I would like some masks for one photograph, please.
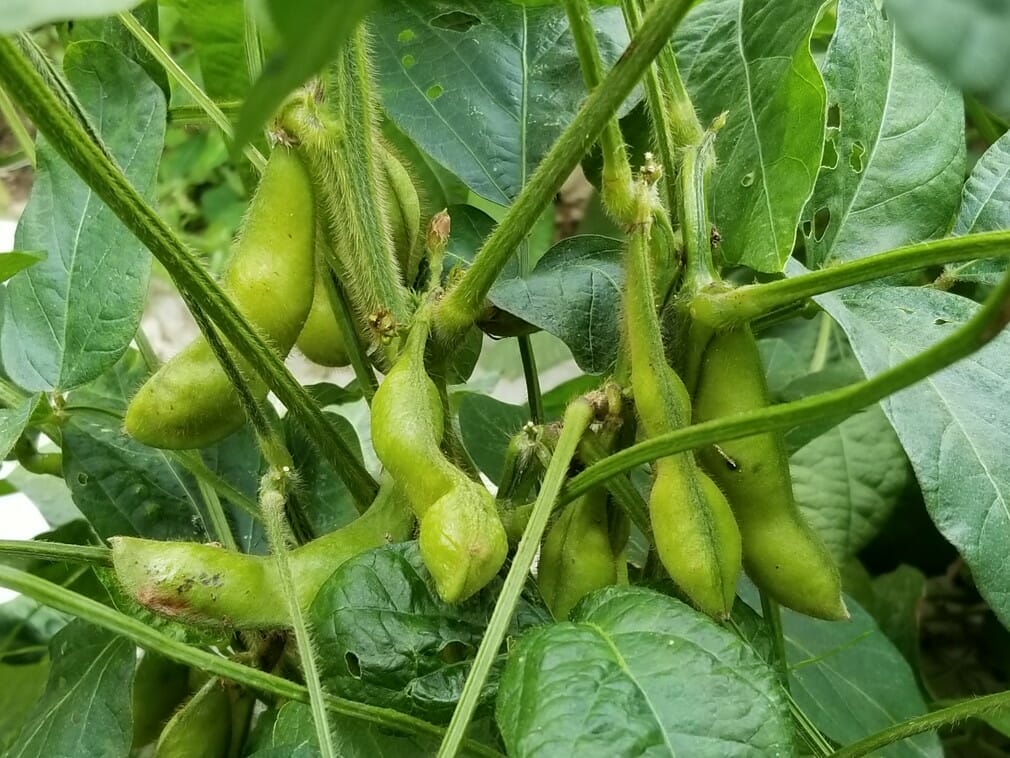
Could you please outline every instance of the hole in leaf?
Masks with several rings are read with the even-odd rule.
[[[804,237],[810,237],[812,229],[812,221],[808,219],[802,222],[802,233]]]
[[[416,63],[416,58],[412,55],[408,54],[401,57],[401,63],[405,69],[410,68]]]
[[[444,92],[444,88],[439,84],[435,84],[426,89],[426,95],[430,100],[434,100],[440,97]]]
[[[454,664],[466,660],[471,656],[472,648],[459,640],[449,642],[438,651],[438,656],[441,661],[447,664]]]
[[[753,185],[755,178],[754,172],[749,172],[742,177],[740,182],[742,187],[749,187]]]
[[[853,143],[850,154],[849,161],[850,168],[856,173],[862,173],[864,166],[862,161],[866,151],[864,146],[861,142],[857,141]]]
[[[840,109],[837,103],[829,106],[827,113],[827,117],[826,126],[829,128],[840,128]]]
[[[358,657],[353,652],[346,652],[344,658],[345,664],[350,675],[357,679],[361,679],[361,669]]]
[[[398,34],[397,39],[399,43],[404,44],[411,42],[415,37],[415,33],[412,29],[408,28],[404,29]]]
[[[823,239],[831,220],[831,214],[828,208],[825,206],[816,210],[813,219],[813,236],[815,240],[819,242]]]
[[[945,325],[949,323],[949,321],[943,318],[936,318],[934,321],[934,325],[941,326],[941,325]]]
[[[86,486],[89,481],[89,476],[85,473],[78,473],[77,478],[78,484],[82,486]]]
[[[824,145],[821,164],[823,168],[833,169],[837,166],[838,160],[838,155],[835,140],[829,137],[825,142]]]
[[[462,33],[481,23],[480,18],[472,14],[461,11],[453,11],[436,16],[429,21],[431,26],[449,31],[458,32]]]

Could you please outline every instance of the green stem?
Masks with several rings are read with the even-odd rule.
[[[29,397],[25,392],[4,377],[0,376],[0,405],[10,408],[16,407],[25,401]]]
[[[542,392],[540,385],[538,372],[530,335],[520,335],[517,339],[524,375],[527,392],[528,403],[532,421],[538,425],[543,424],[545,420]]]
[[[809,373],[814,373],[822,371],[826,366],[830,348],[834,322],[832,318],[827,312],[821,314],[817,340],[812,358],[809,367]]]
[[[523,534],[458,702],[438,753],[438,758],[452,758],[457,754],[493,663],[497,657],[543,536],[550,515],[580,441],[593,418],[593,408],[585,399],[579,398],[569,405],[564,416],[564,424],[526,528]]]
[[[139,21],[128,10],[118,14],[119,20],[130,33],[168,73],[197,104],[225,136],[229,142],[233,141],[233,131],[231,123],[215,102],[175,61],[171,56]],[[262,172],[266,165],[266,158],[254,147],[248,144],[242,150],[257,171]]]
[[[649,65],[693,3],[689,0],[661,0],[652,7],[643,21],[642,29],[633,39],[622,57],[585,101],[579,112],[543,159],[500,223],[486,241],[465,274],[440,302],[436,315],[436,326],[442,342],[451,343],[469,327],[482,312],[485,297],[504,266],[535,224],[543,208],[548,205],[559,188],[630,93]]]
[[[760,591],[760,597],[762,616],[768,628],[772,642],[771,650],[772,664],[775,669],[784,688],[789,692],[788,664],[785,649],[784,635],[779,604],[764,592]]]
[[[53,92],[21,52],[7,38],[0,38],[0,79],[21,107],[61,155],[119,218],[166,268],[181,291],[192,293],[237,351],[248,359],[280,399],[302,424],[358,502],[370,503],[378,489],[375,481],[351,453],[347,445],[307,392],[287,370],[281,360],[259,334],[245,321],[219,287],[188,251],[176,235],[143,199],[101,147],[90,139],[86,130]]]
[[[194,105],[171,105],[168,110],[167,118],[169,123],[174,125],[204,127],[214,124],[201,107]],[[241,103],[237,101],[215,101],[217,108],[231,119],[237,117]]]
[[[0,113],[9,127],[21,151],[33,168],[36,166],[36,155],[34,142],[19,115],[13,102],[4,88],[0,86]]]
[[[29,573],[0,565],[0,585],[21,593],[45,605],[76,617],[129,639],[142,648],[154,651],[170,659],[236,682],[256,690],[299,702],[308,702],[308,690],[301,685],[190,646],[114,609]],[[326,704],[329,711],[401,733],[438,738],[444,733],[442,728],[391,709],[368,705],[326,694]],[[501,754],[479,743],[470,741],[466,748],[474,755],[501,758]]]
[[[699,144],[686,146],[682,153],[678,174],[678,213],[683,240],[685,260],[684,285],[685,294],[691,297],[720,279],[713,262],[711,246],[711,227],[707,207],[707,188],[709,171],[714,162],[714,148],[715,132],[710,130],[705,132]]]
[[[369,405],[377,387],[377,380],[369,362],[359,335],[359,328],[345,291],[336,278],[332,275],[325,275],[324,283],[332,311],[341,331],[348,357],[364,397]],[[325,260],[320,260],[319,265],[327,265],[326,273],[330,274],[330,270]]]
[[[215,489],[207,483],[198,479],[197,488],[204,502],[210,522],[211,532],[215,540],[221,543],[229,550],[238,551],[239,547],[232,533],[219,497]]]
[[[894,393],[906,388],[978,350],[996,337],[1010,320],[1010,274],[1009,272],[972,317],[950,335],[912,358],[867,380],[799,400],[705,422],[659,435],[625,449],[590,467],[572,479],[563,495],[563,502],[567,502],[619,474],[656,459],[727,440],[752,436],[759,433],[788,429],[828,417],[845,417]]]
[[[139,326],[134,336],[134,340],[141,357],[150,373],[155,372],[159,367],[161,362],[142,328]]]
[[[703,292],[692,302],[692,315],[718,330],[729,329],[807,298],[855,285],[928,267],[963,261],[995,257],[1010,257],[1010,231],[1003,230],[941,239],[905,246],[890,251],[769,283],[747,285],[729,291],[713,293]]]
[[[627,151],[616,114],[606,122],[599,138],[603,162],[602,181],[602,198],[609,213],[619,223],[629,223],[627,216],[633,200],[632,182],[633,178]],[[566,0],[565,6],[586,88],[590,93],[598,87],[603,79],[603,64],[599,51],[588,0]]]
[[[42,560],[67,561],[92,565],[111,567],[111,551],[106,547],[78,545],[31,540],[1,540],[0,545],[0,554],[12,556],[18,556]]]
[[[263,478],[261,502],[267,536],[278,571],[282,593],[287,601],[288,611],[296,642],[308,691],[311,711],[322,758],[335,758],[337,754],[326,708],[316,652],[309,625],[300,602],[289,556],[290,533],[285,520],[285,508],[292,469],[288,466],[278,469],[273,467]]]
[[[1008,129],[1007,123],[996,116],[979,102],[975,97],[965,96],[964,104],[967,115],[985,141],[990,145],[996,142]]]
[[[970,718],[976,718],[1010,708],[1010,690],[990,695],[968,699],[955,705],[899,723],[842,748],[832,754],[837,758],[856,758],[870,754],[889,745],[919,734],[955,724]]]

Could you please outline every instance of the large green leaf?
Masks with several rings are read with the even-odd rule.
[[[235,130],[235,145],[241,146],[250,141],[279,107],[286,96],[334,59],[344,44],[367,14],[377,4],[377,0],[344,0],[338,3],[327,0],[304,0],[294,3],[283,0],[264,0],[279,38],[279,46],[265,63],[262,73],[252,86],[241,108]]]
[[[964,112],[960,92],[942,80],[895,39],[894,25],[883,17],[875,0],[838,0],[836,31],[828,48],[823,71],[828,97],[829,127],[824,162],[804,224],[809,266],[820,267],[831,261],[857,258],[944,234],[956,210],[965,168]]]
[[[801,708],[823,733],[841,744],[846,744],[910,718],[922,715],[928,711],[909,665],[868,614],[851,599],[846,598],[852,619],[844,623],[820,621],[784,609],[782,616],[790,674],[791,693]],[[943,752],[935,734],[923,734],[874,753],[884,758],[941,758]]]
[[[490,292],[489,298],[494,305],[563,340],[582,370],[589,373],[601,374],[610,370],[616,359],[620,333],[621,289],[623,278],[620,241],[596,235],[581,235],[562,240],[547,251],[527,277],[500,278]]]
[[[414,541],[371,550],[342,564],[319,591],[309,611],[322,666],[323,681],[332,692],[354,699],[417,713],[434,720],[447,721],[451,716],[503,583],[499,577],[467,602],[450,605],[439,599]],[[509,629],[513,638],[526,628],[550,622],[550,613],[531,597],[524,597]],[[483,690],[482,700],[492,699],[497,685],[497,668]]]
[[[1010,470],[1005,463],[1010,457],[1010,337],[1004,332],[980,351],[881,403],[913,466],[929,513],[940,532],[956,547],[969,566],[978,589],[1005,624],[1010,623],[1010,565],[1006,560],[1006,546],[1010,540]],[[911,357],[952,332],[975,313],[978,304],[960,296],[930,288],[884,287],[857,287],[817,299],[847,333],[866,376],[873,376]]]
[[[139,4],[143,0],[5,0],[0,18],[0,33],[4,34],[21,31],[26,31],[48,22],[81,18],[99,17],[127,10]]]
[[[389,117],[419,146],[481,196],[507,206],[574,114],[586,93],[564,10],[559,7],[530,7],[502,2],[431,0],[390,0],[375,14],[376,53],[381,79],[382,99]],[[620,10],[608,8],[592,12],[603,61],[608,66],[615,62],[629,40]]]
[[[32,663],[19,665],[0,664],[0,681],[4,681],[4,687],[0,689],[0,751],[6,751],[10,744],[17,735],[24,720],[28,717],[34,703],[41,695],[44,690],[50,663],[45,658]]]
[[[186,27],[199,60],[203,86],[206,92],[217,100],[237,99],[243,96],[249,87],[248,68],[245,53],[245,31],[243,5],[242,0],[176,0],[182,20]]]
[[[144,305],[151,262],[150,255],[46,141],[40,137],[35,184],[15,236],[17,248],[46,250],[49,257],[10,279],[1,338],[4,368],[13,380],[26,389],[43,391],[66,390],[96,378],[117,361],[135,334]],[[89,41],[70,44],[65,53],[64,68],[76,94],[127,177],[144,194],[150,196],[164,139],[165,105],[162,92],[138,65],[104,42]]]
[[[77,506],[101,537],[118,535],[141,536],[159,539],[206,539],[207,534],[201,514],[201,501],[195,484],[180,466],[172,461],[167,452],[147,447],[135,442],[121,430],[121,421],[103,412],[76,410],[63,427],[63,474]]]
[[[587,596],[573,612],[573,620],[530,631],[512,652],[502,678],[496,707],[499,726],[512,758],[584,755],[593,756],[691,756],[695,758],[735,756],[791,756],[795,754],[785,698],[773,672],[739,637],[676,600],[644,588],[612,587]]]
[[[51,647],[52,666],[46,688],[11,750],[5,754],[9,758],[36,758],[42,756],[127,756],[131,745],[131,685],[136,659],[135,648],[131,643],[106,631],[80,621],[73,621],[53,639]]]
[[[951,234],[958,235],[1010,229],[1010,132],[1006,132],[988,148],[975,164],[964,186],[960,207]],[[1006,268],[1006,258],[992,260],[954,264],[947,267],[947,274],[959,280],[977,282],[994,285]]]
[[[809,48],[809,39],[823,0],[797,0],[788,3],[763,0],[709,0],[694,7],[673,38],[681,72],[704,124],[728,111],[728,119],[716,142],[719,167],[713,177],[711,215],[723,238],[722,253],[729,263],[740,263],[762,271],[779,272],[792,251],[799,216],[812,191],[820,163],[824,133],[825,89]]]
[[[885,0],[884,7],[899,29],[909,46],[957,86],[984,99],[1004,115],[1010,115],[1010,80],[1006,75],[1010,62],[1010,49],[1006,44],[1010,29],[1010,4],[1001,0]]]

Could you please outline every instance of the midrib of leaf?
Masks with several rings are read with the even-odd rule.
[[[741,0],[737,16],[737,30],[734,41],[740,56],[745,79],[745,88],[747,99],[747,110],[748,122],[752,129],[757,150],[761,175],[761,184],[766,213],[773,239],[775,255],[780,255],[780,250],[777,233],[770,201],[770,195],[767,182],[766,168],[761,137],[755,117],[751,81],[750,62],[747,57],[743,41],[744,26],[743,13],[747,0]]]
[[[837,688],[835,680],[842,681],[851,687],[853,691],[863,696],[865,702],[873,707],[891,724],[896,723],[894,715],[887,710],[885,706],[873,697],[854,681],[828,662],[830,656],[846,648],[849,644],[840,646],[820,656],[816,656],[813,651],[800,644],[790,636],[788,641],[798,649],[807,654],[815,661],[824,663],[825,668],[829,669],[835,678],[824,677],[837,695],[836,702],[843,703],[853,718],[859,717],[857,713],[850,707],[851,699]],[[922,755],[930,755],[915,743],[910,743],[913,748]]]
[[[24,746],[17,756],[24,756],[24,750],[40,732],[43,727],[50,723],[50,717],[75,693],[82,688],[83,683],[89,680],[89,675],[102,661],[103,657],[107,656],[111,657],[111,649],[121,641],[115,638],[105,645],[100,653],[96,656],[94,660],[60,699],[55,703],[43,714],[39,714],[39,722],[35,729],[22,741]]]

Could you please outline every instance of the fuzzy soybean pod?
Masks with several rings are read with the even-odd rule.
[[[803,518],[795,502],[787,454],[781,434],[766,433],[720,443],[699,452],[703,464],[725,492],[735,514],[741,532],[744,567],[759,588],[786,607],[814,617],[837,620],[848,618],[838,569],[824,543]],[[695,421],[702,422],[767,406],[769,399],[764,370],[757,345],[749,326],[712,336],[703,354],[694,402]]]
[[[316,271],[311,306],[302,330],[297,339],[297,347],[308,359],[320,365],[332,367],[348,366],[350,362],[343,330],[337,320],[325,278],[330,275],[330,269],[325,256],[319,248],[325,244],[323,235],[317,235]]]
[[[566,619],[577,602],[589,592],[618,583],[622,575],[620,564],[624,559],[622,550],[612,543],[607,489],[600,487],[580,497],[566,508],[548,532],[541,547],[537,573],[537,581],[542,596],[556,619]]]
[[[388,201],[386,212],[403,283],[410,288],[417,276],[422,246],[418,243],[421,225],[421,211],[419,195],[407,169],[390,149],[383,146],[379,153],[383,179],[386,185]]]
[[[189,623],[243,629],[282,628],[290,625],[288,606],[282,594],[277,564],[273,557],[242,554],[218,546],[185,542],[168,542],[129,537],[110,538],[114,571],[123,591],[149,610]],[[307,608],[323,583],[345,561],[369,549],[407,539],[413,530],[414,516],[400,487],[386,476],[374,502],[365,513],[349,524],[289,552],[288,558],[301,605]]]
[[[669,574],[693,605],[715,618],[727,618],[732,606],[741,566],[740,534],[726,498],[698,466],[692,453],[686,452],[658,459],[655,463],[655,477],[649,503],[655,546],[660,559]],[[649,243],[651,220],[651,189],[640,181],[638,223],[631,231],[626,252],[626,274],[624,300],[625,331],[631,360],[632,386],[636,408],[645,436],[652,437],[687,425],[691,412],[690,397],[682,381],[666,362],[650,274]]]
[[[162,732],[154,752],[154,758],[226,758],[230,747],[232,722],[231,699],[221,679],[215,677],[208,680],[167,723]]]
[[[279,354],[286,357],[301,330],[312,302],[314,266],[314,203],[309,175],[296,153],[279,144],[273,150],[244,219],[240,235],[221,285],[242,315],[266,337]],[[125,416],[125,429],[133,438],[154,448],[179,449],[205,447],[218,441],[242,426],[246,419],[239,397],[205,338],[200,336],[164,365],[138,391],[130,403]],[[232,356],[244,374],[256,399],[265,399],[268,388],[243,357],[232,351]]]
[[[422,305],[401,354],[375,394],[371,408],[372,439],[376,454],[388,471],[407,493],[419,521],[419,550],[440,597],[450,603],[463,601],[484,587],[499,572],[507,553],[507,537],[493,497],[482,485],[473,481],[449,461],[440,448],[444,425],[442,405],[437,388],[425,371],[424,354],[430,327],[430,311]]]

